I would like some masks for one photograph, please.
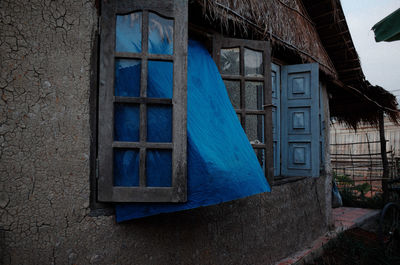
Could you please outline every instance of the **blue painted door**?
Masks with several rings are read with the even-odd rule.
[[[310,176],[315,177],[319,176],[320,168],[320,123],[319,108],[320,110],[319,89],[318,64],[307,64],[282,66],[281,77],[282,86],[281,97],[281,127],[282,131],[281,138],[281,149],[282,153],[281,160],[281,172],[284,177],[296,176]]]
[[[272,105],[273,103],[272,112],[273,136],[273,144],[274,166],[274,176],[279,176],[281,172],[280,171],[280,157],[281,153],[280,140],[281,128],[280,124],[281,120],[280,105],[280,92],[281,94],[280,87],[280,66],[271,63],[272,92]]]

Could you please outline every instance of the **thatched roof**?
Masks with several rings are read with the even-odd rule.
[[[379,86],[372,86],[366,80],[345,19],[340,0],[215,0],[192,0],[191,3],[201,7],[203,11],[203,16],[213,26],[217,25],[224,31],[236,36],[270,40],[272,45],[272,53],[296,55],[300,61],[296,63],[318,62],[322,71],[330,81],[329,91],[330,95],[331,116],[335,116],[340,121],[354,127],[363,122],[377,125],[379,109],[385,111],[393,121],[398,122],[400,118],[397,108],[397,102],[394,96]]]
[[[302,0],[308,13],[315,23],[321,40],[333,63],[339,75],[339,82],[336,82],[337,86],[331,89],[331,116],[335,116],[338,120],[347,124],[354,128],[362,122],[366,122],[375,125],[379,122],[379,111],[383,110],[393,122],[398,123],[400,119],[396,97],[379,86],[373,86],[366,80],[362,70],[360,60],[354,45],[341,5],[340,0],[323,0],[319,1],[311,0]]]
[[[202,7],[204,16],[213,25],[218,24],[222,29],[240,37],[248,37],[260,39],[270,39],[273,53],[282,50],[296,52],[302,62],[318,62],[321,66],[322,71],[329,76],[333,77],[337,77],[337,73],[333,64],[329,56],[320,41],[314,41],[319,39],[319,35],[315,28],[314,23],[307,15],[301,1],[267,0],[192,0]]]

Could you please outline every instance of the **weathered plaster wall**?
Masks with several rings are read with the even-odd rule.
[[[329,177],[322,177],[274,187],[273,192],[219,205],[177,213],[162,215],[117,225],[113,216],[91,217],[89,205],[90,188],[89,173],[90,134],[89,117],[90,71],[91,53],[98,21],[93,1],[67,0],[54,1],[38,0],[31,1],[15,0],[0,0],[0,60],[1,66],[0,89],[0,263],[9,264],[267,264],[285,256],[313,240],[327,230],[330,204],[327,200]]]
[[[1,0],[0,5],[0,61],[1,65],[0,86],[0,146],[0,201],[1,227],[6,248],[4,256],[6,265],[11,259],[13,264],[50,263],[58,245],[63,244],[60,238],[70,238],[69,244],[75,244],[72,234],[79,232],[79,224],[85,217],[89,210],[89,165],[89,85],[90,57],[94,28],[97,22],[96,12],[91,1],[71,0],[62,0],[58,1],[42,0],[27,1],[21,0]]]

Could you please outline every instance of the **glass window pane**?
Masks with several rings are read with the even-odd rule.
[[[172,187],[172,154],[171,150],[147,150],[146,159],[146,171],[147,181],[146,185],[149,187]]]
[[[139,150],[114,149],[114,186],[139,186],[139,161],[140,157],[139,154]]]
[[[239,75],[240,73],[240,49],[238,48],[232,48],[228,49],[221,49],[220,58],[220,64],[221,74],[234,75]]]
[[[264,115],[246,115],[245,119],[246,125],[245,124],[246,128],[245,131],[247,135],[249,140],[252,144],[255,143],[264,143],[264,136],[263,138],[264,132]]]
[[[156,98],[172,98],[173,92],[173,62],[158,61],[154,61],[148,60],[148,68],[147,97]]]
[[[233,107],[236,109],[240,109],[240,81],[232,81],[224,80],[225,85],[230,99]]]
[[[147,127],[147,141],[152,142],[172,142],[172,106],[156,105],[147,105],[147,120],[148,118]]]
[[[248,76],[253,76],[262,77],[263,75],[264,68],[263,67],[263,63],[262,52],[255,51],[245,48],[244,51],[245,75]]]
[[[173,54],[173,30],[174,22],[172,19],[168,19],[161,17],[154,13],[150,12],[149,15],[149,34],[148,45],[149,53],[156,54]]]
[[[140,116],[140,112],[139,105],[115,104],[114,111],[114,141],[123,141],[138,142],[139,140]]]
[[[245,85],[245,103],[246,109],[258,110],[262,110],[263,108],[264,101],[263,84],[262,82],[246,82]]]
[[[140,60],[120,59],[115,59],[115,96],[136,97],[140,97],[140,86],[141,68],[141,64]]]
[[[141,42],[142,36],[141,32],[142,26],[142,12],[136,12],[131,14],[123,15],[117,15],[116,24],[116,52],[124,52],[141,53]]]

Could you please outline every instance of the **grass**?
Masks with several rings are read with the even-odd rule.
[[[382,194],[377,193],[371,197],[364,196],[371,190],[371,186],[369,183],[355,184],[353,180],[347,176],[334,174],[333,176],[339,187],[339,191],[343,202],[343,206],[349,207],[353,207],[375,209],[382,209],[383,205],[383,201]]]

